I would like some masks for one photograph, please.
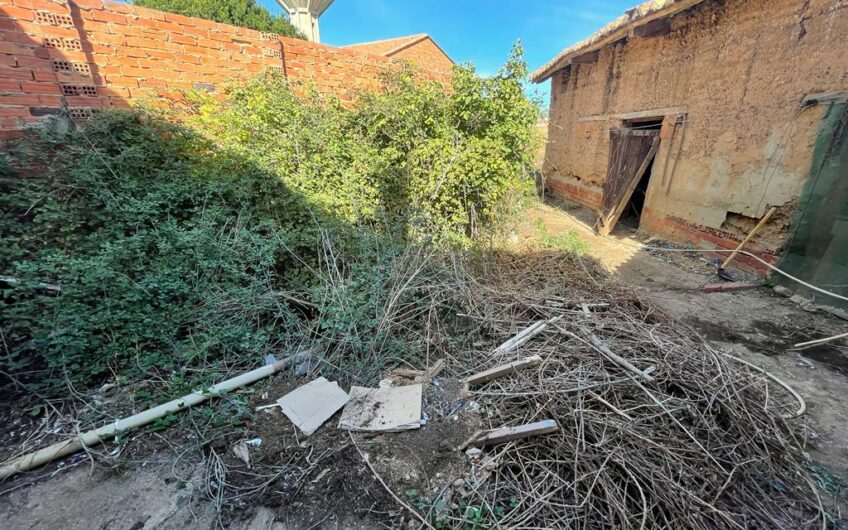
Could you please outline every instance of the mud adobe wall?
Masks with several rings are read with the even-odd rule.
[[[552,77],[550,124],[545,168],[549,186],[556,194],[598,209],[609,158],[609,130],[625,124],[612,115],[676,107],[681,114],[667,114],[661,130],[662,142],[653,166],[641,227],[677,239],[732,247],[772,205],[779,211],[755,242],[764,255],[774,255],[783,243],[791,215],[810,166],[812,147],[825,106],[801,107],[801,99],[810,94],[848,89],[848,62],[844,53],[848,34],[848,4],[838,0],[708,0],[670,19],[670,31],[663,36],[625,39],[601,49],[596,63],[567,66]]]

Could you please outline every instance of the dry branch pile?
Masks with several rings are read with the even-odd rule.
[[[552,418],[560,425],[559,433],[508,443],[485,451],[497,461],[494,475],[465,495],[469,502],[491,513],[502,513],[495,524],[505,528],[825,528],[827,517],[806,470],[801,424],[788,418],[798,403],[763,376],[713,350],[687,328],[656,313],[622,288],[606,283],[603,274],[587,262],[557,254],[520,257],[503,255],[483,265],[463,293],[471,310],[468,316],[502,342],[537,321],[562,317],[516,351],[479,354],[477,366],[466,366],[471,373],[535,354],[545,359],[540,365],[471,389],[487,416],[485,421],[493,428]],[[602,345],[650,375],[643,379],[604,353]],[[581,303],[592,306],[589,315]]]

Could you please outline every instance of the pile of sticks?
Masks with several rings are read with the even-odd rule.
[[[791,396],[760,373],[715,351],[687,327],[658,314],[628,290],[607,281],[603,273],[588,262],[561,254],[518,256],[504,254],[474,268],[462,291],[469,319],[496,344],[519,346],[481,349],[465,367],[469,375],[536,355],[542,362],[472,386],[469,391],[485,412],[485,420],[491,428],[553,419],[560,428],[554,433],[517,440],[484,449],[498,464],[493,476],[476,488],[464,502],[492,515],[488,526],[507,528],[695,528],[825,528],[828,516],[808,474],[801,421],[790,417],[798,405]],[[451,522],[461,527],[461,515]],[[530,335],[528,341],[509,340]]]

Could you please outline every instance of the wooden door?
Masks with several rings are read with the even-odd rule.
[[[610,133],[610,151],[609,162],[597,227],[599,232],[604,235],[608,234],[614,226],[659,147],[659,130],[614,129]]]

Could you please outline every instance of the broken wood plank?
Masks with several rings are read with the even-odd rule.
[[[410,378],[410,379],[423,376],[427,373],[422,370],[417,370],[405,368],[396,368],[391,371],[391,375],[395,375],[401,377]]]
[[[558,431],[558,426],[555,420],[549,420],[551,419],[513,427],[507,427],[494,430],[474,440],[470,445],[479,446],[495,445],[519,439],[537,436],[552,433]]]
[[[427,377],[430,378],[435,377],[442,372],[445,367],[445,359],[438,359],[431,367],[427,369]]]
[[[510,352],[522,345],[541,332],[549,325],[560,320],[562,317],[561,315],[545,321],[539,321],[529,326],[517,334],[512,338],[502,344],[492,352],[492,356]]]
[[[479,385],[515,372],[522,369],[538,365],[542,362],[542,358],[536,354],[510,363],[498,366],[471,376],[464,381],[470,385]]]
[[[725,282],[723,283],[716,283],[706,284],[700,287],[699,290],[706,293],[719,292],[724,292],[742,290],[756,288],[762,285],[758,283],[734,282]]]
[[[420,372],[420,374],[414,377],[414,383],[424,383],[435,377],[442,372],[445,366],[445,359],[440,359],[430,367],[425,370]]]
[[[581,327],[582,332],[588,337],[590,343],[599,351],[610,360],[622,367],[632,372],[644,380],[650,382],[655,379],[647,373],[649,372],[641,370],[626,359],[612,352],[603,341],[594,334]]]

